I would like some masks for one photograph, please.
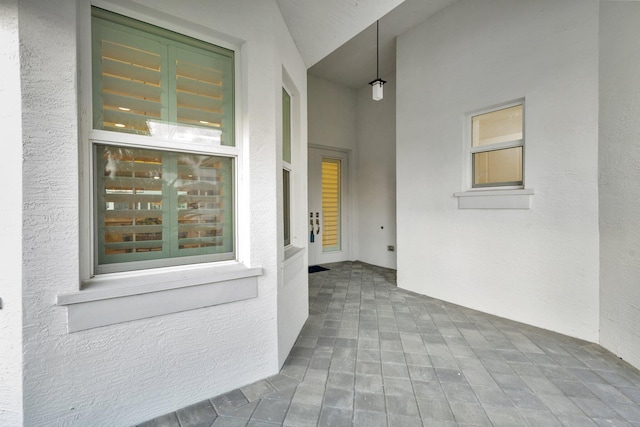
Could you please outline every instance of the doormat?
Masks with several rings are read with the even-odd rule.
[[[314,273],[322,271],[326,271],[330,269],[321,266],[315,265],[313,266],[309,266],[308,269],[308,273]]]

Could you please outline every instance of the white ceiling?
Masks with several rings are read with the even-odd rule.
[[[288,27],[312,75],[354,88],[360,88],[376,78],[376,19],[380,19],[380,77],[384,79],[395,72],[395,38],[457,0],[281,0],[277,0]]]
[[[394,8],[405,0],[277,0],[279,7],[292,36],[307,67],[310,67],[367,27],[373,22]]]

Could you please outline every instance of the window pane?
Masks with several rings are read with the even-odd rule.
[[[282,94],[283,122],[283,127],[282,131],[283,135],[282,145],[283,155],[283,160],[291,164],[291,97],[283,87]]]
[[[341,249],[341,182],[341,165],[340,160],[336,159],[322,158],[322,203],[323,221],[322,240],[324,252],[336,251]]]
[[[523,181],[522,174],[522,147],[511,148],[473,154],[473,174],[474,178],[473,187],[504,185],[522,185]]]
[[[208,255],[225,254],[224,259],[233,259],[233,207],[232,158],[196,155],[133,148],[98,145],[96,149],[97,164],[98,264],[105,264],[153,260],[194,255]]]
[[[163,73],[166,74],[166,65],[163,61],[162,54],[163,48],[160,43],[138,34],[121,29],[95,23],[93,29],[94,35],[93,46],[94,127],[98,129],[146,135],[150,134],[148,123],[152,121],[160,122],[167,119],[163,105],[167,105],[167,93],[162,83]]]
[[[193,141],[234,146],[233,131],[233,52],[150,25],[93,7],[92,33],[94,120],[94,128],[99,129],[188,141]]]
[[[230,252],[233,239],[232,220],[233,216],[232,203],[232,187],[231,183],[232,165],[230,158],[185,154],[177,154],[177,161],[178,172],[175,187],[177,193],[178,224],[177,247],[179,256],[211,253]]]
[[[286,246],[291,243],[290,236],[290,172],[283,169],[283,208],[284,230],[284,245]]]
[[[98,148],[99,168],[100,172],[98,182],[99,248],[99,262],[104,263],[161,258],[169,252],[165,240],[168,233],[168,201],[163,191],[163,179],[165,156],[159,151],[103,146]]]
[[[179,128],[184,129],[194,128],[193,134],[210,136],[215,144],[233,145],[233,105],[232,101],[233,75],[233,68],[230,58],[214,55],[209,52],[188,48],[172,47],[170,51],[176,57],[171,59],[171,64],[175,64],[174,76],[176,87],[176,122],[185,125]]]
[[[475,147],[504,142],[515,141],[523,139],[523,105],[515,106],[472,117],[472,146]]]

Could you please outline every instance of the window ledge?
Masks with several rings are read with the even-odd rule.
[[[303,254],[305,253],[305,248],[290,246],[285,249],[285,258],[282,264],[283,266],[283,284],[286,285],[293,282],[294,278],[302,271],[308,271],[305,267]]]
[[[257,277],[262,274],[262,267],[249,268],[237,262],[218,263],[214,266],[205,264],[122,273],[107,274],[90,279],[82,284],[85,289],[81,291],[57,295],[57,305],[68,307],[68,331],[73,332],[130,321],[253,298],[257,296]]]
[[[531,209],[531,198],[534,194],[534,189],[511,189],[509,190],[478,190],[454,193],[454,196],[458,198],[458,209]]]
[[[303,248],[292,246],[288,246],[290,247],[285,248],[284,255],[284,262],[285,266],[290,263],[296,258],[300,256],[304,253],[305,248]]]

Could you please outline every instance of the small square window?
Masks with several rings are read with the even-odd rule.
[[[523,175],[524,130],[523,109],[523,103],[472,116],[471,121],[471,148],[472,188],[514,186],[523,187]]]

